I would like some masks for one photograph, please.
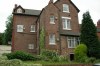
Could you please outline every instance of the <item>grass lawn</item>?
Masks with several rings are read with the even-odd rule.
[[[61,64],[59,65],[66,64],[79,64],[75,62],[66,62],[68,61],[64,62],[58,62],[46,61],[23,61],[24,63],[29,64],[36,64],[49,65],[57,65]]]

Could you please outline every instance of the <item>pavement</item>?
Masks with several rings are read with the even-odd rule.
[[[4,53],[10,53],[11,51],[11,46],[4,45],[0,45],[0,55],[2,55]]]

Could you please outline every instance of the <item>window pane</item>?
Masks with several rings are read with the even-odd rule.
[[[31,31],[29,32],[35,32],[35,25],[31,25]]]
[[[69,12],[69,6],[67,4],[63,4],[63,12]]]
[[[68,43],[68,47],[71,48],[75,48],[78,44],[77,40],[79,40],[78,37],[68,37],[67,39]]]
[[[62,18],[63,25],[63,29],[66,29],[67,27],[67,20],[64,18]]]
[[[52,24],[53,23],[54,25],[54,16],[50,16],[50,23]]]
[[[23,32],[23,25],[17,25],[17,32]]]
[[[67,28],[70,29],[71,29],[70,22],[70,20],[67,20]]]
[[[62,17],[63,29],[69,29],[67,30],[71,29],[71,27],[70,20],[66,18],[68,17]]]
[[[28,49],[34,49],[34,44],[29,44],[28,47]]]
[[[18,8],[17,11],[17,13],[22,13],[22,9],[20,8]]]
[[[49,43],[51,44],[55,44],[55,34],[50,34],[49,39]]]

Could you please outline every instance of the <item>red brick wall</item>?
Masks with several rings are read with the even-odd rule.
[[[68,0],[59,0],[61,1],[57,1],[55,4],[60,10],[60,18],[65,17],[71,17],[71,30],[63,30],[62,26],[62,20],[60,24],[61,24],[60,28],[62,33],[63,32],[69,32],[67,31],[72,32],[79,33],[79,27],[78,16],[78,12],[71,2]],[[74,49],[72,48],[68,48],[67,40],[67,36],[60,36],[61,40],[61,54],[64,55],[69,55],[70,53],[74,53]],[[70,13],[63,12],[63,4],[68,4],[69,6],[69,11]]]
[[[75,32],[79,32],[79,26],[78,15],[78,11],[76,9],[69,0],[61,0],[55,3],[55,4],[60,10],[60,17],[71,17],[71,28],[72,30],[70,31]],[[69,6],[69,11],[70,13],[63,12],[63,4],[68,4]],[[64,31],[63,28],[62,31]]]
[[[36,21],[37,17],[33,16],[17,15],[14,15],[13,22],[13,35],[14,33],[13,37],[12,42],[13,40],[13,45],[12,49],[13,51],[20,50],[26,51],[31,53],[35,53],[34,52],[36,53],[36,47],[37,45],[36,46],[37,42],[37,36],[36,32],[34,33],[35,32],[30,32],[30,29],[31,25],[34,25],[32,24],[36,25]],[[17,25],[24,25],[24,29],[25,28],[23,32],[19,33],[18,31],[17,33]],[[31,50],[28,49],[28,44],[34,44],[34,47],[35,49]]]
[[[61,65],[42,65],[45,66],[93,66],[93,64],[63,64]]]
[[[41,15],[40,20],[40,26],[45,26],[44,27],[45,31],[45,47],[48,49],[55,50],[59,50],[59,42],[56,41],[56,45],[50,45],[49,42],[49,35],[52,33],[54,33],[56,37],[56,39],[59,38],[59,28],[58,15],[58,9],[52,4],[54,3],[50,3],[50,4],[47,5],[49,6],[46,6]],[[55,20],[55,24],[50,24],[50,16],[53,15],[55,16],[55,19],[57,16],[57,20],[56,18]],[[41,28],[42,27],[40,27],[40,28]]]

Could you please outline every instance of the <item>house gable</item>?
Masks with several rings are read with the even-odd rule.
[[[25,13],[25,10],[19,5],[18,7],[16,4],[13,12],[16,13]]]
[[[68,0],[75,8],[77,11],[77,12],[81,12],[80,11],[76,6],[71,0]],[[57,0],[54,4],[59,3],[57,2],[63,1],[61,0]],[[64,1],[66,1],[66,0],[62,0]]]

